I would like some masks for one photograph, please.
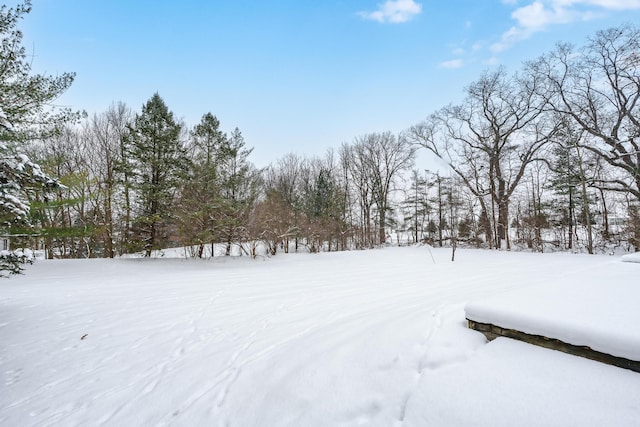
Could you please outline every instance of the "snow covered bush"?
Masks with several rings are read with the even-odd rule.
[[[20,274],[23,270],[22,265],[27,263],[32,264],[34,259],[33,251],[27,249],[23,251],[19,250],[13,251],[0,251],[0,277],[7,277],[11,274]]]

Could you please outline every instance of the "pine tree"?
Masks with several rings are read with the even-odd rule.
[[[577,217],[578,217],[587,230],[587,251],[593,255],[593,240],[591,227],[593,219],[591,214],[590,203],[587,191],[587,182],[582,156],[578,142],[580,138],[567,127],[559,135],[562,139],[556,142],[553,148],[554,160],[550,166],[552,171],[551,187],[560,198],[556,204],[562,211],[562,223],[568,227],[568,249],[574,248],[573,235]],[[576,215],[576,208],[579,208],[578,215]]]
[[[412,237],[412,241],[416,243],[424,239],[425,223],[431,210],[431,206],[428,197],[428,192],[430,185],[426,177],[422,176],[417,169],[412,169],[410,177],[410,188],[407,193],[407,196],[403,202],[405,213],[405,221]]]
[[[13,8],[8,8],[4,4],[0,9],[0,32],[2,39],[0,46],[0,232],[5,235],[11,235],[11,228],[15,226],[29,227],[29,193],[57,186],[57,181],[44,173],[39,166],[22,153],[21,145],[25,142],[41,133],[43,128],[55,129],[55,125],[75,116],[68,110],[61,110],[50,107],[50,103],[63,93],[71,84],[74,78],[74,73],[65,73],[59,76],[51,76],[32,73],[32,64],[22,44],[23,34],[18,28],[19,21],[31,11],[31,2],[27,0]],[[0,260],[0,276],[3,272],[16,273],[20,271],[19,257],[14,254],[6,254]]]
[[[191,247],[195,245],[197,249],[193,256],[204,257],[205,244],[211,244],[211,255],[214,256],[214,243],[220,227],[221,191],[220,154],[222,145],[226,143],[227,137],[225,133],[220,130],[220,123],[216,116],[206,112],[199,124],[195,126],[190,135],[190,144],[191,160],[189,174],[189,178],[183,182],[179,201],[175,209],[182,241],[185,246]]]
[[[220,159],[221,188],[222,192],[222,219],[221,228],[222,236],[226,244],[226,255],[230,255],[232,242],[241,240],[247,233],[248,216],[257,197],[258,191],[259,173],[248,159],[253,149],[246,148],[244,138],[239,129],[235,128],[229,138],[225,140],[221,148]]]
[[[339,203],[339,196],[338,189],[331,171],[325,166],[320,166],[318,170],[311,173],[310,180],[304,191],[303,199],[304,213],[308,222],[307,227],[307,240],[311,245],[311,252],[319,252],[322,248],[325,242],[331,243],[333,236],[337,234],[339,229],[339,221],[340,215],[338,211]]]
[[[137,201],[131,244],[133,250],[144,250],[145,256],[150,256],[153,250],[159,249],[169,241],[172,206],[179,184],[186,173],[188,162],[185,149],[180,140],[182,125],[177,122],[161,97],[156,92],[143,107],[141,114],[137,115],[126,139],[126,144],[129,151],[129,160],[132,164],[133,178],[132,187],[136,191]]]

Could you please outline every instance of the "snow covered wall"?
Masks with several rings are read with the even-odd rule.
[[[614,259],[606,269],[599,263],[591,266],[587,265],[580,274],[562,275],[543,284],[519,289],[482,299],[468,304],[465,308],[466,318],[478,322],[559,340],[577,346],[585,346],[604,353],[634,361],[640,361],[640,314],[637,304],[640,299],[640,282],[632,276],[640,277],[640,269],[634,265],[626,265]]]

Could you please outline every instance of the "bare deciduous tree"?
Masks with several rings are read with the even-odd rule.
[[[113,104],[103,113],[93,115],[85,125],[84,134],[84,142],[86,146],[83,151],[87,158],[87,166],[96,183],[95,209],[102,218],[103,238],[104,251],[106,256],[112,258],[116,255],[116,246],[121,247],[130,223],[129,189],[124,177],[118,172],[117,166],[121,161],[121,148],[122,140],[133,118],[133,112],[123,102]],[[117,246],[116,235],[121,239]],[[117,218],[117,213],[121,213],[121,218]]]
[[[416,148],[410,144],[404,135],[396,136],[388,132],[367,134],[357,138],[351,148],[352,164],[352,174],[361,195],[361,202],[365,215],[365,230],[370,220],[370,208],[375,204],[377,211],[378,243],[383,245],[386,241],[387,227],[387,218],[390,208],[390,194],[393,189],[394,181],[400,173],[411,168],[415,160]]]
[[[593,152],[606,161],[609,165],[624,173],[620,178],[603,181],[599,183],[606,190],[632,193],[640,201],[640,29],[629,25],[598,32],[582,50],[577,50],[566,44],[561,44],[552,52],[531,63],[530,67],[546,84],[542,89],[556,111],[569,117],[592,137],[580,145]]]
[[[467,187],[478,199],[484,212],[492,212],[494,231],[487,230],[488,238],[493,234],[496,247],[500,248],[503,242],[510,248],[508,236],[510,200],[530,163],[536,160],[539,152],[556,130],[550,115],[545,115],[545,100],[537,94],[537,78],[530,76],[508,76],[503,68],[488,72],[466,89],[467,95],[462,104],[448,106],[433,114],[421,123],[411,128],[409,134],[412,141],[421,145],[446,162]]]
[[[569,118],[591,137],[581,140],[580,147],[593,153],[603,160],[617,173],[607,179],[595,179],[593,184],[603,190],[632,195],[635,201],[630,204],[630,212],[640,203],[640,29],[630,24],[598,32],[583,49],[576,49],[566,44],[561,44],[550,53],[529,64],[530,69],[545,83],[540,93],[547,97],[554,110]],[[640,228],[634,232],[640,236]]]

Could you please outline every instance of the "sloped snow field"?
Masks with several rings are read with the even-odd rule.
[[[363,426],[640,425],[640,374],[504,339],[487,344],[483,335],[465,328],[464,307],[468,301],[518,288],[565,281],[586,282],[628,281],[640,284],[640,264],[621,262],[620,257],[458,250],[456,263],[449,262],[450,250],[433,249],[434,263],[426,247],[416,247],[336,253],[279,255],[270,259],[218,258],[213,260],[149,259],[38,261],[24,275],[0,282],[0,426],[122,426]]]

